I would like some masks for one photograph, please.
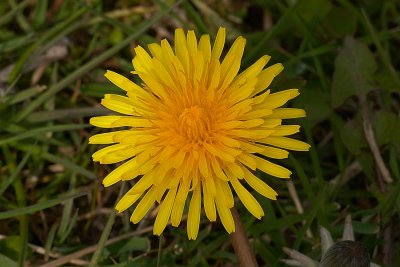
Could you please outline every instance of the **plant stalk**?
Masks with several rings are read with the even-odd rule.
[[[231,243],[234,249],[237,258],[239,262],[239,266],[244,267],[258,267],[257,261],[255,256],[252,250],[243,225],[240,219],[240,217],[235,207],[234,206],[231,210],[235,224],[235,232],[231,233],[230,236]]]

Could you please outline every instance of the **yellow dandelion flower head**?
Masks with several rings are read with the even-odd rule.
[[[101,100],[103,106],[122,115],[91,117],[90,124],[103,128],[126,127],[121,130],[94,135],[88,140],[92,144],[112,144],[93,153],[93,160],[105,165],[125,161],[102,180],[105,187],[121,181],[137,179],[137,181],[118,203],[116,209],[121,212],[138,202],[131,217],[132,223],[138,223],[156,202],[160,203],[153,230],[154,234],[161,235],[169,220],[175,228],[180,224],[187,197],[191,195],[187,217],[187,232],[189,239],[196,239],[199,230],[200,216],[203,204],[206,217],[211,221],[216,221],[218,215],[228,234],[236,230],[230,208],[234,206],[232,187],[248,211],[259,219],[264,215],[263,209],[252,194],[242,185],[246,183],[260,194],[270,199],[276,199],[277,193],[252,173],[257,169],[280,178],[289,178],[291,171],[270,161],[265,158],[282,159],[288,156],[287,150],[307,151],[309,144],[286,137],[299,131],[299,125],[282,125],[282,119],[305,117],[305,110],[280,107],[300,93],[295,88],[271,94],[267,88],[284,67],[280,63],[264,68],[271,57],[264,56],[238,75],[246,41],[242,36],[236,39],[221,61],[227,31],[221,27],[211,48],[210,35],[202,35],[198,41],[194,32],[176,29],[173,48],[166,39],[148,46],[149,54],[140,46],[135,48],[135,56],[132,61],[134,69],[132,73],[139,76],[143,83],[139,85],[110,70],[105,75],[111,82],[125,91],[127,96],[108,94]]]

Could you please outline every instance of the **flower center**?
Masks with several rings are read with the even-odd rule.
[[[210,129],[210,121],[207,115],[208,115],[205,109],[196,105],[188,108],[185,108],[179,117],[179,121],[181,133],[188,139],[193,142],[201,142],[206,138],[208,133]]]

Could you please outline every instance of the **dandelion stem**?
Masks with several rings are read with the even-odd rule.
[[[230,235],[230,239],[240,266],[245,267],[258,267],[258,265],[254,254],[252,250],[244,228],[239,215],[235,207],[231,209],[231,210],[235,224],[235,231]]]

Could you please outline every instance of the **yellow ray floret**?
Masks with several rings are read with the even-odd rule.
[[[159,205],[154,224],[153,234],[160,235],[168,224],[177,227],[182,221],[186,201],[189,196],[187,215],[187,233],[189,239],[196,239],[199,231],[202,209],[210,221],[220,220],[228,233],[236,231],[231,209],[235,204],[232,189],[251,214],[260,219],[265,215],[261,206],[248,188],[252,189],[267,198],[275,200],[278,194],[253,172],[257,170],[279,178],[290,178],[291,171],[275,163],[275,159],[288,158],[288,150],[307,151],[310,145],[289,137],[300,131],[300,125],[283,125],[283,120],[304,117],[306,112],[302,109],[282,107],[290,100],[299,95],[299,89],[290,89],[277,92],[269,88],[273,80],[283,69],[283,65],[279,63],[266,67],[271,56],[265,55],[240,73],[241,60],[245,50],[246,40],[242,37],[237,38],[223,57],[226,34],[225,28],[220,28],[212,45],[210,35],[203,35],[198,39],[193,30],[186,33],[181,29],[175,30],[174,47],[166,40],[148,46],[149,53],[143,46],[136,47],[132,73],[137,76],[143,83],[137,84],[115,72],[107,71],[105,77],[124,91],[127,95],[106,94],[100,104],[117,114],[90,118],[90,124],[102,128],[120,128],[114,131],[92,135],[88,143],[108,145],[93,154],[93,160],[105,164],[123,162],[103,179],[104,186],[109,186],[121,181],[136,179],[135,183],[116,205],[117,211],[122,212],[135,205],[131,218],[132,223],[138,223],[154,205]]]

